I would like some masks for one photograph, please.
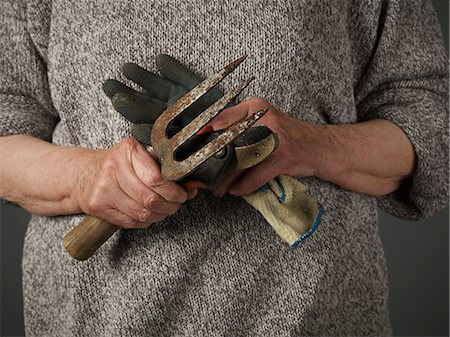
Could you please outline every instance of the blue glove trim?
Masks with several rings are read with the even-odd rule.
[[[260,187],[260,191],[265,192],[269,191],[270,189],[271,191],[269,184],[267,183],[265,184],[264,185]]]
[[[323,212],[324,214],[324,209],[322,205],[320,205],[320,207],[319,212],[316,218],[315,222],[308,232],[307,232],[303,234],[295,241],[291,244],[290,243],[290,248],[293,250],[297,248],[297,246],[305,240],[312,235],[312,233],[316,230],[320,223],[322,218]]]
[[[286,199],[286,192],[284,187],[279,178],[280,177],[276,177],[275,180],[280,188],[282,192],[281,196],[278,198],[280,203],[283,204],[285,203]]]
[[[277,176],[274,180],[278,185],[281,190],[281,196],[277,198],[281,204],[284,204],[286,200],[286,193],[285,189],[283,185],[278,177]],[[273,191],[270,187],[269,183],[267,183],[260,188],[260,191],[264,192],[268,192],[269,190],[273,192]],[[274,194],[276,195],[275,192]]]

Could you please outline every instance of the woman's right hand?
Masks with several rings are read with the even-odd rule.
[[[108,150],[95,150],[89,151],[84,159],[79,161],[78,173],[72,188],[72,195],[76,200],[81,210],[87,214],[92,215],[124,228],[146,228],[152,223],[160,221],[175,213],[182,203],[195,195],[188,195],[182,187],[174,182],[166,180],[161,174],[159,165],[138,141],[130,136]]]

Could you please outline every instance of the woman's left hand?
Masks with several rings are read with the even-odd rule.
[[[272,154],[259,164],[245,171],[231,173],[213,193],[217,196],[222,196],[228,192],[233,195],[242,196],[250,194],[278,175],[285,174],[294,177],[303,177],[314,176],[352,191],[372,195],[386,195],[398,189],[405,179],[413,175],[416,166],[417,157],[411,142],[402,129],[388,120],[376,119],[352,124],[330,125],[313,124],[293,118],[278,110],[263,99],[255,97],[224,110],[210,123],[215,130],[224,129],[264,108],[269,108],[268,112],[259,120],[258,124],[264,124],[277,134],[279,139],[279,146]]]

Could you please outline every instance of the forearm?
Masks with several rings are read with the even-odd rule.
[[[322,142],[324,151],[322,169],[318,169],[316,175],[321,179],[326,180],[353,191],[374,195],[384,195],[395,191],[405,179],[414,173],[417,159],[413,146],[404,132],[392,122],[381,119],[353,124],[321,126],[323,138]],[[321,167],[321,163],[317,163],[316,167]]]
[[[74,179],[78,176],[80,164],[93,150],[78,148],[60,147],[34,137],[23,135],[14,135],[12,136],[0,137],[0,154],[3,161],[0,167],[0,197],[18,204],[34,214],[51,216],[55,215],[79,213],[81,210],[72,192]]]

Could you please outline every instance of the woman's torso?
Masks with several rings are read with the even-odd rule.
[[[376,224],[376,205],[373,198],[350,192],[314,178],[302,179],[309,189],[309,194],[324,204],[325,212],[322,223],[312,237],[294,251],[290,251],[261,216],[241,199],[228,196],[218,200],[205,193],[183,206],[177,214],[147,230],[123,231],[117,234],[91,259],[82,263],[74,261],[65,252],[61,242],[64,234],[82,218],[78,216],[47,218],[33,217],[27,235],[24,257],[24,287],[27,330],[30,334],[122,336],[130,335],[260,335],[355,334],[385,334],[389,332],[386,307],[386,272]],[[155,72],[154,57],[160,53],[170,54],[201,75],[206,77],[242,54],[249,54],[248,58],[224,83],[225,90],[243,78],[255,76],[253,83],[241,96],[240,100],[253,96],[262,97],[284,112],[303,120],[319,123],[352,123],[358,121],[353,92],[364,66],[353,51],[354,37],[349,33],[351,22],[350,3],[331,1],[140,1],[69,1],[52,2],[46,59],[52,101],[60,119],[52,140],[59,145],[108,148],[130,134],[130,124],[114,110],[101,89],[102,82],[109,78],[121,79],[120,68],[124,62],[135,62]]]

